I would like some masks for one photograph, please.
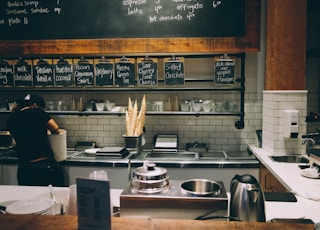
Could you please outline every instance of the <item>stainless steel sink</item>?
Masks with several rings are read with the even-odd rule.
[[[179,152],[177,153],[150,153],[146,155],[146,159],[161,160],[193,160],[198,159],[198,153],[194,152]]]
[[[207,152],[199,152],[199,159],[204,160],[226,160],[227,158],[227,156],[225,152],[223,151],[209,151]]]
[[[274,156],[269,156],[273,161],[285,163],[309,163],[309,160],[306,158],[300,155],[272,155]]]

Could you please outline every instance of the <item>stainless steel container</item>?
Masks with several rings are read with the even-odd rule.
[[[184,194],[180,186],[180,185],[186,181],[174,180],[170,180],[170,186],[168,190],[164,192],[150,194],[142,193],[133,193],[129,186],[123,190],[120,196],[120,201],[121,211],[120,216],[127,217],[136,217],[140,216],[152,218],[171,219],[195,219],[201,216],[205,216],[209,214],[216,217],[221,216],[223,217],[228,215],[228,199],[223,182],[219,181],[215,181],[215,183],[219,184],[221,189],[219,194],[215,196],[211,195],[205,196],[192,196]],[[216,218],[214,220],[222,220]]]
[[[194,179],[192,180],[184,181],[180,186],[182,191],[185,195],[192,196],[215,196],[219,195],[221,191],[221,187],[220,184],[214,181],[203,179]]]
[[[137,168],[132,172],[131,185],[131,190],[132,192],[141,193],[157,193],[167,191],[169,187],[169,177],[167,174],[167,170],[164,168],[158,167],[153,163],[151,163],[147,161],[145,161],[143,165],[143,166]]]

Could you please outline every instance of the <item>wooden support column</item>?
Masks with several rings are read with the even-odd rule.
[[[265,85],[265,90],[305,90],[306,88],[305,70],[306,62],[306,32],[307,10],[307,0],[267,0],[267,7],[266,42],[266,62]]]

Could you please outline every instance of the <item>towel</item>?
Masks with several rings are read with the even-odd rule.
[[[316,201],[320,201],[320,192],[318,191],[293,191],[294,194],[304,198]]]

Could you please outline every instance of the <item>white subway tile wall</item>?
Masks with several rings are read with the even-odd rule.
[[[245,129],[237,129],[234,124],[240,117],[226,116],[201,116],[161,115],[148,115],[145,123],[146,133],[145,131],[146,144],[145,148],[152,148],[154,135],[161,133],[177,133],[179,136],[179,147],[184,150],[186,143],[192,143],[196,141],[200,143],[209,143],[210,149],[219,150],[224,149],[238,151],[245,151],[248,144],[256,144],[256,138],[255,130],[261,129],[262,119],[262,100],[260,95],[250,93],[245,94]],[[120,146],[124,145],[124,140],[122,136],[125,132],[125,117],[116,115],[102,115],[88,116],[66,115],[53,115],[54,119],[58,122],[61,127],[67,130],[67,135],[68,147],[73,147],[77,141],[95,141],[98,146]],[[201,98],[210,98],[212,95],[201,93],[201,95],[195,94]],[[158,98],[161,96],[152,94],[146,98]],[[219,93],[218,98],[225,99]],[[124,101],[128,101],[126,97]],[[64,96],[60,94],[64,99]]]
[[[276,155],[287,154],[305,154],[305,146],[302,145],[302,140],[301,135],[306,133],[306,125],[305,118],[307,114],[307,90],[301,90],[273,91],[264,91],[263,94],[263,112],[262,110],[263,118],[262,126],[263,132],[263,148],[267,151],[271,153]],[[299,128],[298,138],[285,138],[284,135],[283,126],[284,110],[292,110],[290,109],[299,110],[299,118],[298,122]]]

